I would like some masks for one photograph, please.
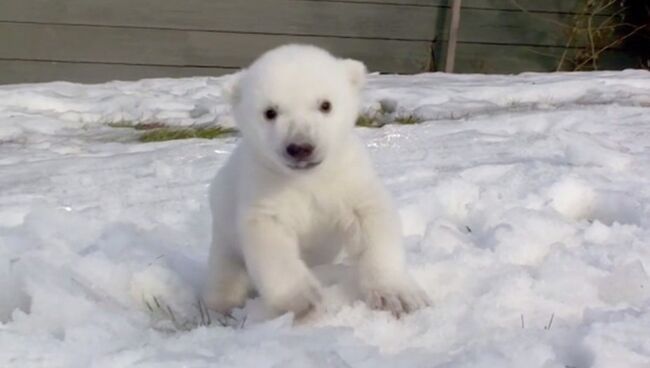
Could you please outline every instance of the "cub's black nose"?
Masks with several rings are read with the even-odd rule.
[[[303,161],[308,159],[312,154],[315,148],[310,144],[298,144],[290,143],[286,148],[286,152],[288,156],[298,161]]]

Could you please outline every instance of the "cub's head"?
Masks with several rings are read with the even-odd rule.
[[[360,62],[348,59],[338,59],[326,51],[313,46],[301,45],[285,45],[267,52],[260,57],[248,68],[238,74],[227,89],[235,119],[242,133],[245,143],[250,145],[260,157],[285,172],[305,172],[316,167],[336,153],[347,140],[359,113],[360,91],[365,81],[366,67]]]

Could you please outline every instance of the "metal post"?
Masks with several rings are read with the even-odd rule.
[[[454,67],[456,50],[456,46],[458,38],[458,33],[460,21],[461,0],[453,0],[452,11],[452,15],[449,33],[449,37],[446,57],[445,68],[445,72],[449,73],[453,73]]]

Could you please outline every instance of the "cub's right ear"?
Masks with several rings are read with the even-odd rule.
[[[230,76],[222,85],[222,94],[228,101],[233,106],[238,104],[241,98],[241,80],[246,70],[244,69]]]
[[[348,78],[352,85],[358,89],[361,89],[365,83],[367,71],[366,66],[361,62],[356,60],[350,59],[343,59],[341,61],[348,76]]]

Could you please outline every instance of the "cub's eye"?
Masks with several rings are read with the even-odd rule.
[[[330,112],[332,107],[330,102],[326,100],[320,103],[319,110],[323,113],[328,113]]]
[[[275,120],[278,114],[276,109],[274,108],[268,108],[264,111],[264,115],[266,119],[267,120],[271,121]]]

